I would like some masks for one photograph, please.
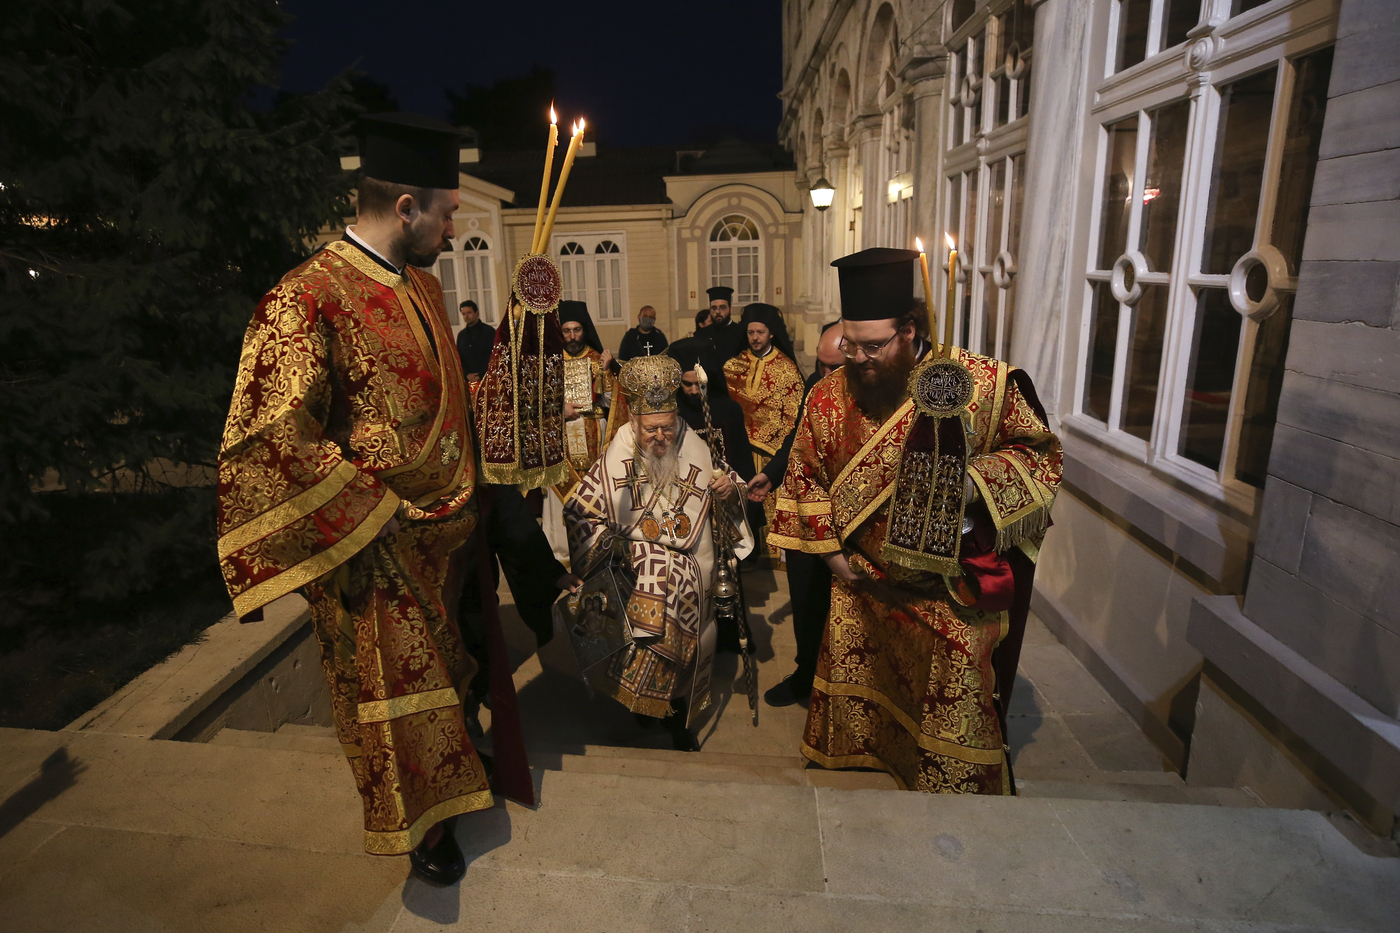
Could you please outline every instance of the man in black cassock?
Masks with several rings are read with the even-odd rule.
[[[473,300],[466,300],[460,303],[459,311],[463,326],[456,336],[456,341],[464,375],[469,385],[480,378],[487,368],[494,343],[495,329],[480,320],[479,309]]]
[[[743,351],[748,346],[745,328],[733,320],[731,303],[734,289],[727,286],[714,286],[706,290],[710,301],[710,324],[705,333],[720,353],[721,363]]]
[[[656,311],[652,306],[645,306],[640,309],[638,316],[638,325],[627,331],[620,345],[617,358],[622,363],[637,356],[648,355],[658,355],[665,351],[668,345],[668,341],[664,333],[655,326]]]

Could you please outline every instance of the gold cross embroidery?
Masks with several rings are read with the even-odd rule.
[[[673,506],[675,510],[682,511],[691,497],[704,498],[705,490],[701,489],[697,483],[701,470],[694,464],[690,464],[687,478],[677,480],[674,484],[680,492],[680,498]]]
[[[459,460],[462,453],[459,443],[459,437],[457,431],[453,431],[441,441],[441,461],[444,466],[449,465]]]

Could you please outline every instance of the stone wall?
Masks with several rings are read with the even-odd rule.
[[[1395,771],[1400,765],[1400,527],[1400,158],[1400,5],[1390,0],[1343,0],[1326,115],[1275,436],[1243,616],[1213,601],[1192,616],[1192,640],[1223,673],[1222,682],[1257,683],[1273,696],[1252,696],[1287,728],[1318,749],[1360,719],[1369,727],[1354,735],[1365,751],[1351,766],[1326,755],[1356,784],[1349,803],[1374,811],[1356,790],[1395,812]],[[1192,752],[1203,773],[1221,771],[1218,755],[1242,755],[1239,744],[1219,745],[1208,734],[1235,727],[1220,715],[1197,723],[1208,735]],[[1334,686],[1335,701],[1292,704],[1286,683]],[[1243,632],[1248,640],[1232,647],[1232,637]]]

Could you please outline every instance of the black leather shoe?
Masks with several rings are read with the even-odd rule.
[[[455,817],[443,821],[443,831],[437,844],[428,850],[421,844],[408,854],[414,874],[425,883],[438,887],[447,887],[458,884],[465,875],[466,861],[454,835]]]
[[[693,732],[682,724],[671,728],[670,732],[674,749],[686,752],[700,752],[700,746]]]
[[[810,682],[804,686],[795,682],[795,674],[790,676],[764,692],[764,701],[768,706],[780,708],[797,704],[807,707],[810,699],[811,687]]]

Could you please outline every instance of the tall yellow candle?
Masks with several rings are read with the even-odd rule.
[[[543,227],[551,177],[553,153],[557,145],[557,114],[551,104],[550,117],[549,139],[546,150],[543,175],[537,210],[537,214],[533,233],[531,253],[539,253],[544,248],[540,241],[540,235]]]
[[[955,309],[957,251],[951,235],[945,234],[949,249],[947,305],[945,315],[944,327],[943,356],[950,358],[953,339],[953,325]]]
[[[938,331],[929,267],[926,253],[920,238],[916,237],[915,243],[919,256],[925,294],[925,300],[929,334],[931,342],[936,340]]]
[[[573,134],[561,170],[560,178],[542,231],[539,240],[539,252],[547,248],[568,177],[578,149],[582,142],[584,133],[584,121],[581,117],[579,122],[574,128]]]

